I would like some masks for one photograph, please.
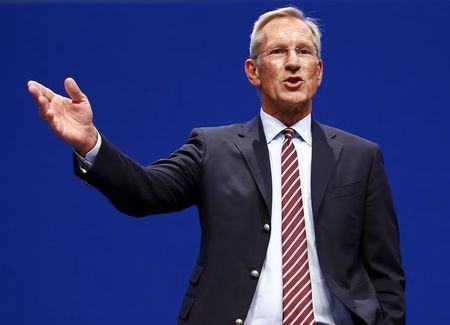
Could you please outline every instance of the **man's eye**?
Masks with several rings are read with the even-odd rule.
[[[282,54],[285,52],[283,48],[273,48],[275,49],[271,49],[269,52],[269,54],[273,55]]]
[[[310,55],[312,54],[312,50],[309,48],[305,47],[301,47],[301,48],[296,49],[297,54],[306,55]]]

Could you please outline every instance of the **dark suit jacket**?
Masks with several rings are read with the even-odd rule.
[[[198,206],[201,228],[201,248],[178,318],[178,324],[206,325],[234,324],[235,319],[245,319],[258,281],[250,275],[252,270],[262,270],[270,235],[263,227],[271,222],[271,172],[267,145],[260,119],[256,118],[246,124],[237,124],[221,127],[194,129],[187,143],[165,160],[160,160],[148,167],[141,166],[118,151],[104,138],[94,165],[88,173],[82,174],[75,163],[75,171],[77,175],[100,190],[119,210],[134,217],[180,210],[193,205]],[[403,324],[405,319],[404,292],[404,275],[401,264],[397,221],[380,151],[377,145],[340,130],[321,125],[312,121],[312,202],[319,262],[327,285],[352,313],[356,323],[379,324]]]

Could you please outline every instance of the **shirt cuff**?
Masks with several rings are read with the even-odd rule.
[[[97,130],[98,138],[97,136],[97,141],[94,147],[87,153],[85,157],[84,157],[78,153],[75,149],[73,150],[77,159],[79,166],[79,167],[82,172],[82,173],[86,173],[92,168],[102,143],[102,139],[100,134],[99,134]]]

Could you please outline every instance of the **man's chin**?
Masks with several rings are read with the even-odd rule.
[[[305,100],[304,96],[300,98],[298,97],[294,98],[287,98],[280,103],[280,106],[284,108],[284,109],[293,110],[298,110],[298,109],[302,110],[306,107],[310,106],[310,100]]]

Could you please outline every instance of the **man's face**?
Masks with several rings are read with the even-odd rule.
[[[323,67],[322,61],[317,58],[313,40],[313,34],[306,24],[294,17],[282,17],[271,20],[262,30],[263,41],[256,54],[259,54],[258,58],[246,60],[246,73],[251,83],[259,89],[264,110],[268,113],[275,116],[293,114],[301,118],[309,113],[312,108],[312,100],[322,79]],[[297,54],[295,48],[300,49],[313,50],[309,55],[306,50]],[[290,49],[282,51],[280,55],[280,49]]]

